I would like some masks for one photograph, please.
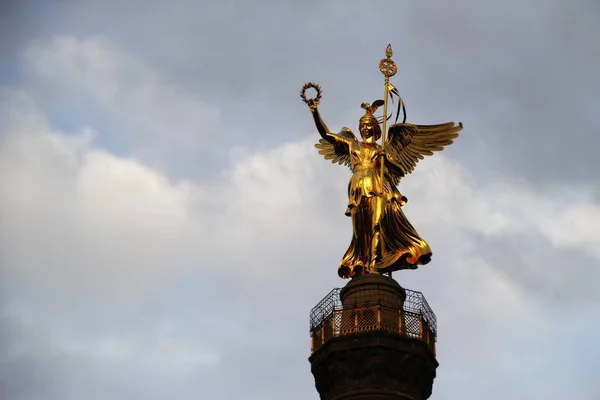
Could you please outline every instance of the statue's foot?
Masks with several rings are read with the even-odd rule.
[[[418,264],[424,265],[429,263],[431,260],[432,255],[430,252],[429,254],[425,254],[420,256],[419,259]]]
[[[355,265],[353,268],[353,276],[359,276],[367,272],[369,271],[365,271],[365,269],[363,265]]]

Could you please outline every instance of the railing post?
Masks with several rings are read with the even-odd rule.
[[[398,312],[399,318],[398,325],[399,329],[399,333],[401,336],[405,336],[404,312],[403,310],[399,310],[399,314]]]
[[[332,337],[336,337],[336,312],[334,311],[332,311]]]

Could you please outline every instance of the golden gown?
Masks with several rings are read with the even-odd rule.
[[[390,181],[389,174],[384,175],[383,196],[381,189],[381,160],[383,160],[381,146],[376,143],[363,143],[356,140],[349,143],[349,155],[353,173],[348,188],[349,199],[346,214],[352,218],[353,233],[350,245],[340,263],[338,274],[344,278],[371,272],[383,273],[403,269],[416,269],[418,264],[425,264],[430,261],[431,251],[427,243],[421,238],[405,216],[401,207],[405,201],[394,183]]]
[[[322,138],[316,146],[324,157],[334,163],[347,165],[353,171],[348,188],[348,206],[345,214],[352,218],[353,233],[350,245],[339,265],[338,274],[344,278],[370,273],[384,273],[404,269],[414,269],[429,262],[432,254],[429,246],[419,235],[403,213],[402,208],[406,201],[397,188],[401,178],[413,171],[418,161],[451,144],[462,128],[462,124],[456,125],[452,122],[436,125],[397,124],[390,126],[384,148],[375,142],[360,142],[349,129],[345,128],[338,134],[329,133],[317,112],[313,113]],[[385,160],[383,182],[381,182],[381,160]]]

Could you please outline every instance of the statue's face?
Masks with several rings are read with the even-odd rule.
[[[373,125],[370,120],[364,120],[360,122],[360,124],[359,129],[362,137],[364,138],[368,138],[374,135]]]
[[[359,128],[360,133],[363,139],[366,140],[371,138],[375,138],[376,136],[378,126],[376,126],[374,122],[370,119],[364,119],[360,121]]]

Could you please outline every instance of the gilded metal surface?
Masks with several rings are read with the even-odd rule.
[[[332,162],[348,166],[352,172],[348,190],[348,205],[345,213],[352,219],[353,233],[350,245],[339,266],[338,274],[344,278],[370,273],[385,273],[403,269],[414,269],[429,262],[432,254],[428,244],[421,238],[404,214],[402,207],[408,201],[396,188],[402,178],[413,171],[418,161],[451,144],[463,125],[452,122],[436,125],[418,125],[405,123],[393,124],[386,130],[388,96],[394,94],[398,96],[399,106],[403,104],[396,89],[389,81],[389,77],[396,73],[395,63],[391,60],[392,50],[389,45],[381,69],[385,77],[384,100],[361,104],[366,111],[359,121],[359,132],[362,140],[358,139],[349,128],[344,128],[338,133],[332,133],[324,122],[318,110],[322,90],[317,84],[309,83],[302,88],[301,96],[309,107],[321,138],[316,146],[324,157]],[[311,87],[317,89],[317,98],[306,99],[305,90]],[[374,114],[381,105],[385,106],[382,118],[376,118]],[[382,144],[377,143],[383,132]]]
[[[381,60],[379,64],[379,68],[383,75],[388,79],[393,76],[397,73],[397,67],[395,63],[391,58],[393,54],[392,46],[389,43],[387,47],[385,53],[387,58]]]

